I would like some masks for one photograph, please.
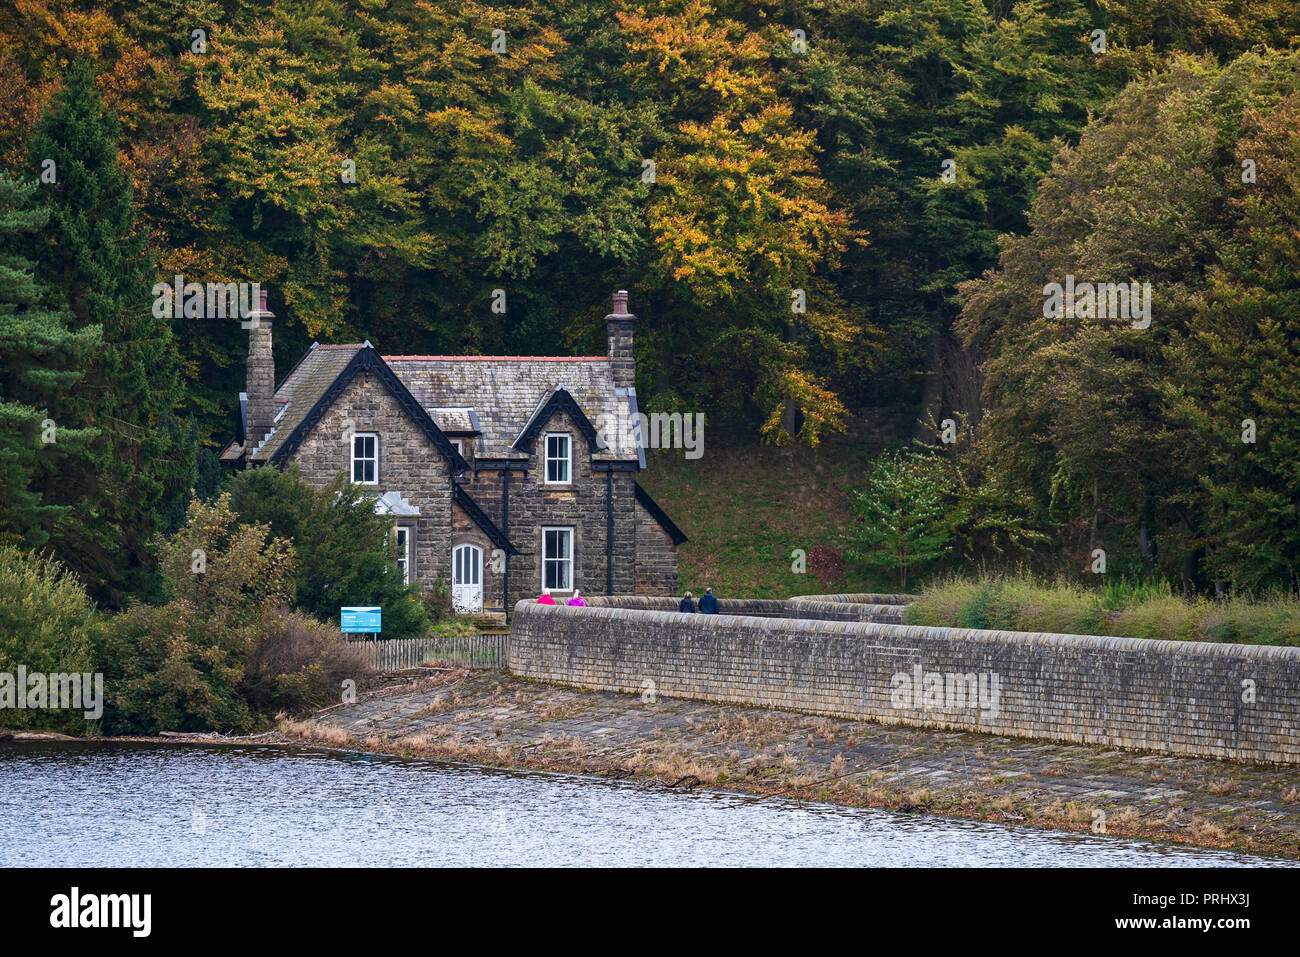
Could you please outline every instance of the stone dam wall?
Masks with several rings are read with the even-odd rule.
[[[598,596],[587,599],[588,605],[594,607],[605,607],[648,611],[679,612],[681,597],[637,596]],[[733,599],[721,598],[719,602],[719,614],[780,618],[787,614],[787,601],[777,599]]]
[[[1257,762],[1300,764],[1300,648],[926,627],[843,619],[722,614],[705,616],[624,606],[618,599],[615,606],[578,608],[521,602],[515,608],[509,655],[510,671],[524,677],[602,690],[639,693],[769,707],[903,725],[977,732]]]

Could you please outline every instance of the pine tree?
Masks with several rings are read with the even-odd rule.
[[[81,363],[99,341],[100,328],[89,325],[74,333],[67,327],[72,315],[36,275],[34,265],[25,253],[49,221],[49,209],[39,204],[39,184],[21,182],[0,173],[0,542],[43,546],[68,508],[45,499],[35,480],[54,471],[72,453],[82,450],[95,431],[70,429],[49,420],[49,409],[58,395],[81,378]]]
[[[940,558],[948,552],[954,537],[954,527],[963,523],[966,515],[951,508],[945,502],[949,492],[942,462],[925,455],[896,454],[881,456],[854,504],[858,522],[846,554],[865,568],[898,571],[900,589],[907,589],[909,570]]]
[[[102,328],[102,341],[80,382],[65,394],[53,418],[101,430],[85,454],[70,460],[45,486],[48,496],[73,506],[55,541],[62,558],[85,578],[94,598],[111,605],[120,604],[127,591],[146,589],[156,580],[147,542],[175,516],[194,479],[194,451],[188,431],[173,414],[182,399],[176,347],[168,320],[153,316],[151,295],[154,279],[142,232],[136,228],[132,185],[118,158],[119,125],[94,88],[93,72],[83,60],[68,69],[63,88],[54,96],[34,135],[30,153],[34,168],[49,168],[45,161],[52,160],[55,181],[47,186],[51,215],[39,268],[63,293],[74,314],[73,329]]]

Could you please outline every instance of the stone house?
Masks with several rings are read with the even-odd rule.
[[[263,297],[250,321],[247,391],[240,396],[243,435],[224,449],[221,460],[243,467],[297,465],[308,482],[324,486],[341,471],[374,490],[376,511],[392,517],[404,577],[428,588],[447,580],[456,609],[503,620],[518,599],[536,597],[545,584],[561,603],[577,588],[588,594],[672,595],[677,589],[677,548],[686,537],[636,480],[646,460],[639,428],[605,426],[637,421],[633,335],[635,317],[627,312],[627,292],[618,292],[608,319],[608,356],[546,357],[382,355],[371,344],[313,345],[276,387],[272,349],[272,317]]]

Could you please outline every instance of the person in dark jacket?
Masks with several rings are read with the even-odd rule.
[[[713,594],[711,588],[706,588],[706,593],[699,599],[699,612],[706,614],[718,614],[718,600]]]
[[[683,613],[695,613],[697,609],[692,591],[686,591],[682,599],[678,610]]]

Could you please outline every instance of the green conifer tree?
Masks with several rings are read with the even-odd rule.
[[[72,65],[36,130],[31,147],[33,168],[52,168],[55,181],[45,186],[51,210],[47,241],[40,258],[41,269],[64,295],[74,314],[73,329],[101,326],[103,341],[78,385],[64,395],[55,418],[101,430],[84,455],[69,459],[45,487],[51,498],[71,504],[71,511],[54,540],[62,558],[84,578],[95,599],[118,606],[129,591],[148,592],[157,582],[147,542],[176,515],[194,480],[194,450],[188,429],[173,414],[182,397],[177,352],[168,319],[155,317],[152,308],[153,268],[142,232],[136,228],[132,185],[118,158],[119,123],[95,90],[93,73],[83,60]]]
[[[100,329],[92,325],[73,332],[67,327],[72,315],[56,294],[40,281],[26,253],[49,221],[49,209],[40,204],[39,185],[0,174],[0,542],[43,546],[68,509],[44,498],[38,477],[52,473],[71,453],[83,452],[88,441],[95,436],[94,430],[69,429],[49,418],[49,409],[60,393],[73,385],[82,375],[81,363],[99,341]]]

